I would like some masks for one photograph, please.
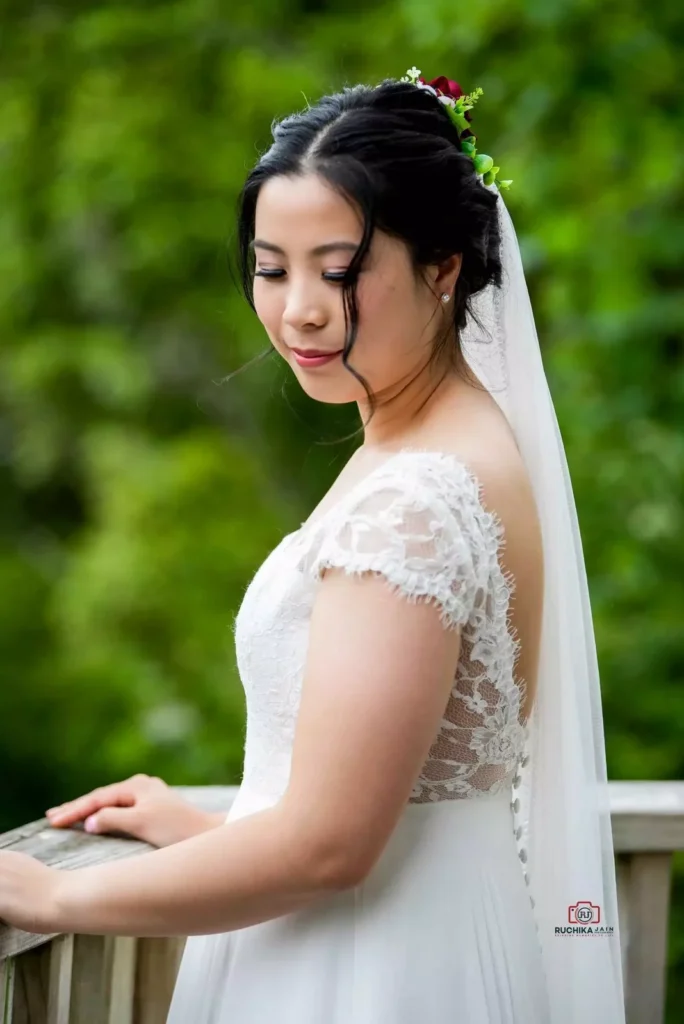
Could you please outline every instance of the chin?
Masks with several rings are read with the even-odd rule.
[[[358,389],[350,386],[348,381],[341,379],[338,374],[335,379],[331,378],[326,380],[320,379],[315,379],[315,373],[310,373],[295,365],[292,369],[297,381],[305,393],[313,400],[327,404],[348,404],[359,400]]]

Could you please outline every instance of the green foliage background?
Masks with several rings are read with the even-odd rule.
[[[139,770],[157,773],[176,783],[238,782],[241,768],[244,705],[234,660],[231,623],[251,574],[272,546],[303,519],[350,453],[350,447],[320,445],[357,427],[354,409],[317,408],[268,357],[223,385],[216,382],[264,350],[268,341],[231,280],[228,261],[235,199],[246,172],[268,143],[270,121],[341,85],[402,75],[411,64],[486,90],[477,110],[479,141],[515,183],[507,199],[519,230],[549,376],[573,475],[590,580],[602,675],[610,777],[677,780],[684,777],[684,504],[684,190],[683,101],[684,13],[678,0],[480,0],[473,4],[416,0],[338,4],[315,0],[157,0],[42,3],[6,0],[0,11],[0,661],[0,830],[39,816],[49,804]],[[671,940],[670,1017],[684,1001],[684,886],[678,861]]]

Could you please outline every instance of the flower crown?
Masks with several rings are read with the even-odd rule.
[[[471,157],[477,174],[481,176],[484,184],[488,186],[495,184],[499,190],[511,188],[512,180],[500,180],[497,176],[500,168],[494,165],[493,157],[477,152],[475,144],[476,138],[470,127],[471,116],[469,112],[483,93],[482,88],[477,88],[467,96],[458,83],[441,76],[429,82],[424,81],[418,68],[412,67],[400,80],[404,82],[410,82],[420,88],[432,92],[444,106],[458,132],[462,151]]]

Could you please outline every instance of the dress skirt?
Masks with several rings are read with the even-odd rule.
[[[509,791],[494,795],[424,804],[408,804],[382,855],[369,876],[357,887],[327,896],[308,908],[259,924],[223,934],[188,938],[166,1024],[481,1024],[547,1024],[550,1014],[537,930],[513,831]],[[265,801],[241,787],[227,820],[263,809]]]

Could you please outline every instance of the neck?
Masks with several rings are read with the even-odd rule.
[[[427,367],[414,378],[403,381],[375,395],[376,405],[372,418],[364,432],[363,449],[393,450],[411,441],[434,416],[438,408],[447,401],[454,408],[472,388],[459,369],[454,367],[437,369]],[[371,411],[370,403],[365,399],[357,403],[362,421],[367,422]]]

